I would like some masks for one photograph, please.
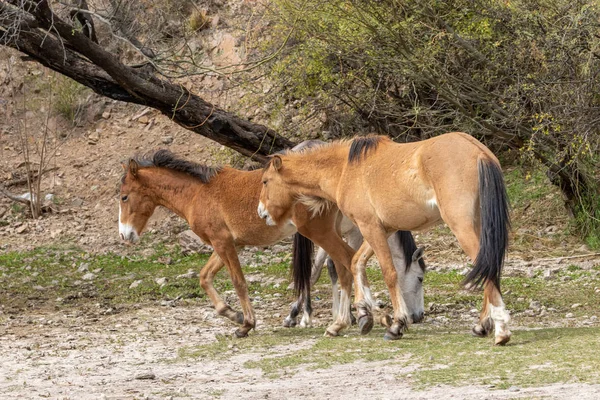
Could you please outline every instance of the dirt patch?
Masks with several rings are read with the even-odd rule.
[[[3,321],[0,333],[0,350],[3,355],[0,377],[0,390],[6,398],[117,399],[219,398],[276,399],[299,398],[377,398],[502,399],[530,397],[565,399],[594,399],[600,397],[600,386],[575,383],[526,388],[514,387],[503,390],[480,386],[458,387],[441,386],[415,391],[409,378],[415,367],[391,361],[350,363],[317,370],[302,369],[274,378],[265,377],[259,368],[245,368],[246,361],[261,359],[261,354],[237,350],[236,341],[232,340],[223,357],[180,358],[180,348],[215,343],[220,335],[229,335],[231,326],[222,319],[215,317],[212,309],[204,303],[192,307],[144,307],[115,315],[103,316],[69,312],[22,315]],[[308,338],[288,346],[278,345],[277,350],[280,354],[314,344],[314,339]],[[263,325],[254,335],[263,335],[274,328]],[[352,344],[349,338],[335,339]]]

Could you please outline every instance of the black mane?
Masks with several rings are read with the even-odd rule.
[[[396,234],[401,244],[403,251],[406,264],[406,270],[409,270],[412,263],[412,257],[417,249],[417,247],[412,234],[410,231],[397,231]],[[423,271],[425,271],[426,267],[424,260],[421,257],[418,261],[420,266]]]
[[[219,167],[216,168],[203,165],[179,158],[169,150],[161,149],[152,154],[141,156],[136,156],[132,158],[141,167],[160,167],[182,172],[200,180],[203,183],[209,183],[212,178],[217,175],[221,168]]]
[[[365,158],[370,150],[376,148],[383,138],[384,137],[378,136],[366,136],[364,137],[358,137],[354,138],[350,147],[348,159],[349,163],[358,162]]]

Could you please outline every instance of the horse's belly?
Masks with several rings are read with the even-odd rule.
[[[404,203],[402,204],[396,204],[391,207],[380,208],[377,212],[378,217],[389,230],[395,230],[416,231],[424,229],[436,224],[440,221],[441,217],[439,210],[436,205],[420,205],[412,203]]]
[[[236,244],[243,246],[270,246],[286,238],[291,236],[297,232],[296,226],[292,222],[287,222],[283,227],[275,226],[269,226],[265,224],[263,229],[259,230],[258,229],[244,232],[235,238]]]

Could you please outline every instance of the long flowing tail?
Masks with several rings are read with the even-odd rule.
[[[297,296],[310,293],[310,288],[311,270],[312,266],[314,245],[313,242],[299,233],[294,234],[293,249],[293,272],[294,288]]]
[[[480,248],[473,268],[465,279],[465,283],[472,283],[479,287],[486,281],[492,282],[500,291],[500,279],[506,251],[508,244],[508,237],[510,226],[508,199],[501,169],[497,163],[491,160],[479,158],[478,163],[480,215],[481,224],[480,241]]]

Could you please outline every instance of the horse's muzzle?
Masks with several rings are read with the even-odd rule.
[[[412,316],[412,319],[413,323],[419,323],[423,321],[424,317],[424,313],[422,312],[418,313],[414,313]]]
[[[131,243],[137,243],[139,240],[139,236],[135,230],[131,225],[119,223],[119,230],[120,238],[124,241]]]

